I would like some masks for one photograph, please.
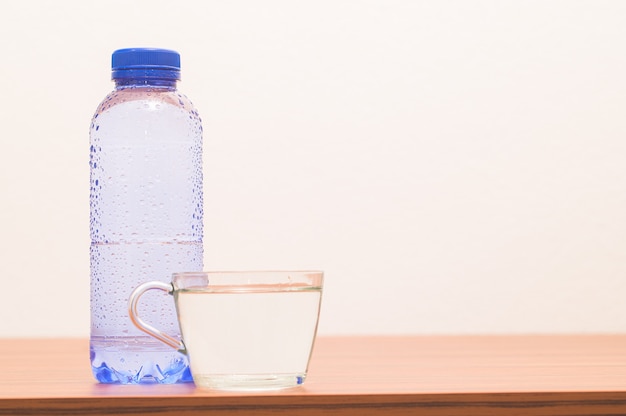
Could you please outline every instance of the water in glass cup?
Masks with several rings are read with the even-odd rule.
[[[317,327],[321,296],[321,287],[291,285],[288,290],[278,285],[260,285],[256,287],[209,286],[199,289],[181,289],[175,293],[182,334],[189,355],[193,377],[197,385],[209,388],[247,390],[282,388],[303,384]]]

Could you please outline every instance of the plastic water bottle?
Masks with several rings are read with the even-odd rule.
[[[180,57],[177,52],[160,49],[137,48],[116,50],[112,57],[112,77],[116,87],[98,107],[90,127],[90,147],[91,321],[90,356],[94,378],[103,383],[170,383],[192,381],[186,357],[135,328],[128,316],[127,301],[132,290],[140,284],[152,280],[170,281],[172,272],[203,270],[203,252],[202,130],[200,117],[189,100],[177,90],[177,82],[180,78]],[[165,294],[148,293],[142,298],[141,315],[148,322],[174,336],[180,334],[173,300]]]

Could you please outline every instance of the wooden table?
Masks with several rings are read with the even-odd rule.
[[[198,389],[192,384],[127,386],[97,384],[91,376],[88,359],[88,342],[84,339],[0,339],[0,415],[198,415],[360,415],[543,415],[626,415],[626,335],[583,336],[422,336],[400,337],[320,337],[316,344],[307,381],[304,386],[281,392],[248,394],[215,392]]]

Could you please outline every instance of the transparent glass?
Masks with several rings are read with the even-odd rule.
[[[323,271],[258,271],[238,272],[204,272],[174,273],[171,285],[158,281],[145,283],[135,289],[129,298],[129,314],[134,324],[143,331],[184,354],[188,355],[193,379],[198,387],[226,390],[268,390],[294,387],[304,384],[318,326],[323,284]],[[183,340],[165,333],[142,320],[138,313],[139,300],[145,291],[157,289],[173,295]]]

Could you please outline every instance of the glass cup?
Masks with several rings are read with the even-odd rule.
[[[323,283],[323,271],[235,271],[229,272],[198,272],[174,273],[171,284],[156,281],[144,283],[133,291],[129,300],[129,314],[132,321],[139,329],[189,356],[191,371],[196,386],[206,388],[225,390],[268,390],[294,387],[304,383],[317,330]],[[182,340],[164,333],[139,318],[138,310],[140,298],[147,290],[158,289],[173,295],[182,336]]]

